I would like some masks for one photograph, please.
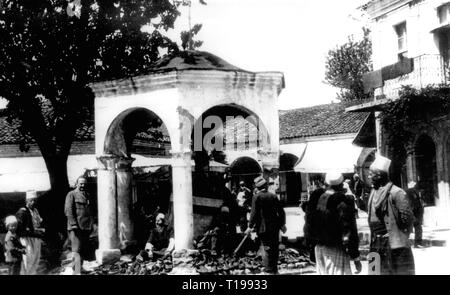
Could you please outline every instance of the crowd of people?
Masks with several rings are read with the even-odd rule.
[[[368,212],[368,222],[371,234],[370,251],[379,254],[378,258],[375,272],[384,275],[415,275],[415,268],[414,259],[409,239],[414,227],[416,247],[421,247],[422,239],[423,203],[416,183],[412,182],[406,191],[392,183],[389,177],[390,160],[379,154],[369,168],[369,179],[371,183],[371,189],[367,204],[360,199],[365,188],[357,174],[354,178],[354,190],[349,189],[340,173],[327,173],[325,181],[325,187],[318,188],[312,193],[308,202],[304,205],[305,215],[305,224],[304,229],[305,241],[313,253],[318,273],[330,275],[337,274],[351,274],[351,262],[353,262],[357,273],[361,271],[361,267],[357,226],[357,207]]]
[[[422,241],[423,203],[420,192],[415,182],[411,182],[408,189],[404,190],[391,182],[389,176],[390,160],[378,155],[369,169],[370,193],[365,190],[366,186],[356,173],[353,177],[353,181],[345,180],[341,173],[333,172],[327,173],[323,185],[318,184],[301,207],[305,213],[304,240],[311,254],[311,260],[316,261],[317,274],[352,274],[351,263],[358,274],[362,268],[359,248],[359,239],[357,226],[358,210],[366,211],[371,234],[370,251],[379,254],[378,271],[382,274],[415,274],[414,258],[408,236],[415,230],[415,247],[421,247]],[[223,202],[207,231],[195,244],[198,249],[209,249],[213,255],[221,254],[236,255],[245,251],[255,252],[261,249],[264,271],[268,274],[278,274],[278,264],[280,232],[286,233],[286,217],[281,201],[277,195],[269,191],[269,184],[263,176],[257,176],[250,190],[244,181],[239,182],[239,187],[233,190],[226,179],[222,194]],[[5,238],[5,260],[9,267],[9,274],[36,274],[40,260],[42,240],[45,230],[43,226],[44,222],[36,208],[37,194],[34,190],[26,193],[26,205],[18,210],[16,214],[6,217],[5,224],[8,231]],[[81,177],[77,180],[76,188],[68,193],[65,200],[65,214],[67,218],[67,235],[70,243],[73,274],[82,274],[83,261],[87,256],[89,238],[93,229],[93,213],[90,197],[86,189],[86,179]],[[144,260],[169,259],[174,249],[174,233],[163,212],[157,210],[151,217],[154,223],[147,233],[138,258]]]

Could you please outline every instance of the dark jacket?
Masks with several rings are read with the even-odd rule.
[[[170,238],[174,238],[174,233],[172,228],[166,225],[164,225],[163,229],[160,233],[157,228],[152,229],[149,238],[147,242],[153,245],[153,250],[158,251],[160,251],[168,247],[170,242]]]
[[[276,194],[265,191],[260,191],[253,199],[252,203],[252,207],[249,225],[250,228],[255,228],[258,234],[264,234],[262,233],[273,234],[278,234],[281,227],[285,225],[286,221],[285,213],[281,203]]]
[[[25,207],[21,207],[17,212],[16,215],[18,222],[17,231],[17,235],[20,237],[36,237],[41,238],[42,234],[36,232],[33,225],[32,216],[29,208]]]
[[[405,191],[408,198],[411,204],[411,206],[415,219],[415,223],[420,223],[420,225],[423,221],[424,209],[424,204],[419,191],[415,188],[410,188]]]
[[[311,244],[318,244],[335,247],[344,247],[351,258],[355,258],[359,256],[359,240],[355,216],[355,208],[353,196],[346,195],[342,192],[336,192],[331,190],[327,190],[319,196],[317,193],[311,195],[310,202],[305,217],[305,239]]]
[[[5,262],[17,262],[22,260],[22,256],[25,252],[25,248],[20,242],[17,236],[8,231],[5,237]]]
[[[76,229],[87,230],[92,230],[93,218],[90,202],[85,193],[82,192],[76,189],[69,192],[66,197],[65,204],[65,214],[67,218],[67,229],[70,230]]]

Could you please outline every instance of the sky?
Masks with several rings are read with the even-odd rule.
[[[361,23],[348,15],[358,15],[355,11],[357,7],[367,2],[367,0],[255,0],[206,0],[207,5],[200,5],[198,0],[192,0],[191,17],[191,24],[202,23],[203,26],[197,38],[205,42],[199,50],[207,51],[216,55],[236,66],[251,71],[280,71],[284,73],[286,85],[279,98],[279,109],[289,109],[336,102],[336,89],[324,83],[325,69],[325,61],[328,51],[338,45],[346,42],[349,35],[354,35],[356,39],[362,37]],[[178,28],[188,29],[188,11],[182,11],[182,15],[177,24]]]
[[[361,23],[348,15],[357,15],[355,9],[367,0],[241,0],[205,0],[208,5],[201,5],[198,0],[192,0],[191,15],[191,24],[199,23],[204,24],[197,38],[205,43],[198,49],[217,55],[233,65],[249,71],[279,71],[284,73],[286,87],[279,96],[279,109],[289,109],[336,102],[336,94],[338,90],[324,83],[325,69],[325,61],[328,50],[335,48],[340,44],[345,43],[349,35],[354,35],[356,39],[362,36]],[[174,38],[179,38],[179,31],[189,29],[188,11],[185,7],[176,24],[176,29],[168,34]]]

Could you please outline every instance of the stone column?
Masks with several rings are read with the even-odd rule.
[[[412,181],[418,182],[417,181],[417,176],[415,166],[415,162],[414,155],[415,157],[414,146],[413,144],[409,144],[406,149],[407,150],[406,167],[407,171],[407,175],[408,183]]]
[[[120,158],[117,164],[116,174],[117,190],[118,218],[118,227],[119,241],[121,249],[125,249],[127,246],[137,243],[134,239],[134,226],[133,221],[131,216],[133,203],[132,200],[132,183],[133,177],[131,168],[132,162],[136,159],[132,158]]]
[[[193,247],[193,236],[194,230],[192,183],[191,151],[177,152],[172,152],[172,171],[173,193],[173,204],[174,224],[175,246],[175,250],[190,249]]]
[[[99,166],[97,179],[98,193],[98,229],[99,249],[96,250],[96,258],[98,263],[102,264],[115,261],[120,258],[120,253],[118,240],[117,219],[117,202],[116,179],[116,171],[115,166],[118,161],[118,157],[111,155],[105,155],[97,158]]]

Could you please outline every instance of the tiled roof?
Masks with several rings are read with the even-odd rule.
[[[19,130],[19,124],[20,124],[18,120],[13,120],[10,124],[7,120],[6,110],[0,110],[0,144],[19,144],[21,137]],[[73,141],[92,141],[95,139],[95,135],[94,122],[90,120],[83,123],[81,127],[76,131],[75,140]],[[151,132],[147,133],[141,132],[136,135],[137,138],[145,140],[153,137]],[[169,141],[166,128],[160,128],[156,129],[163,135],[163,141]],[[28,143],[32,143],[35,141],[28,137],[26,141]]]
[[[288,110],[279,110],[280,130],[280,139],[284,139],[325,135],[357,133],[370,113],[363,112],[352,112],[346,113],[344,109],[352,104],[334,103],[332,104],[320,105],[311,107]],[[0,144],[16,144],[20,142],[20,135],[18,131],[19,122],[14,120],[11,124],[6,121],[6,116],[5,111],[0,110]],[[84,123],[77,131],[75,141],[85,141],[94,140],[94,125],[92,120]],[[153,138],[151,134],[141,133],[136,134],[138,138],[143,140]],[[164,141],[169,141],[166,128],[159,127],[159,131],[162,132]],[[250,133],[255,131],[250,127]],[[238,141],[242,140],[238,134]]]
[[[14,120],[11,122],[7,122],[7,117],[6,110],[0,110],[0,144],[16,144],[20,142],[21,136],[19,129],[20,122],[18,120]],[[85,141],[94,140],[94,125],[92,120],[83,123],[81,127],[76,131],[75,141]],[[30,138],[26,138],[26,142],[31,143],[35,141]]]
[[[352,133],[357,133],[370,113],[360,113],[358,112],[346,113],[345,108],[351,105],[360,103],[362,102],[356,103],[335,103],[283,111],[279,111],[280,129],[280,139],[284,139],[325,135],[330,135]]]

